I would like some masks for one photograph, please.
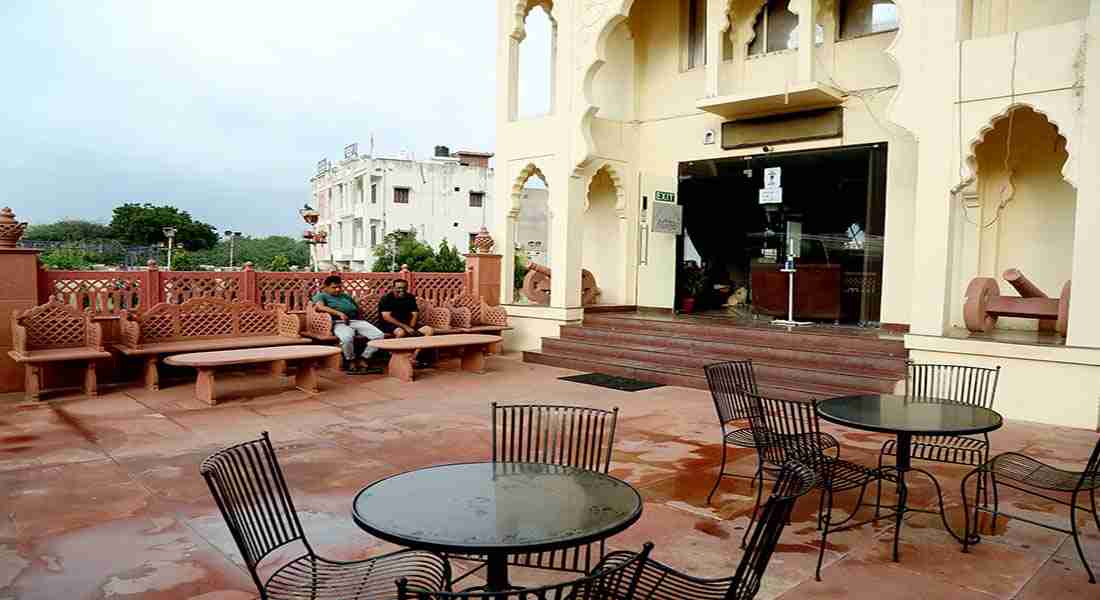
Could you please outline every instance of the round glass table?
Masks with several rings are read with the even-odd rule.
[[[906,512],[937,513],[908,506],[907,474],[914,471],[923,474],[934,482],[939,498],[939,514],[947,531],[961,543],[963,539],[950,528],[944,510],[942,492],[938,482],[930,472],[911,467],[912,436],[965,435],[984,433],[998,429],[1003,425],[1003,417],[992,409],[942,399],[911,397],[889,394],[869,394],[834,398],[820,401],[817,405],[817,411],[821,419],[855,429],[896,435],[896,462],[893,468],[897,473],[898,499],[895,507],[896,525],[894,535],[893,560],[898,561],[898,542],[903,518]]]
[[[353,502],[353,519],[363,530],[379,538],[411,548],[487,557],[487,591],[512,590],[507,573],[509,555],[557,550],[599,541],[625,530],[641,517],[643,502],[637,491],[629,484],[604,474],[577,468],[535,463],[471,463],[435,466],[399,474],[371,484],[359,492]]]

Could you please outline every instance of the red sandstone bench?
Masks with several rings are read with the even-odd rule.
[[[461,365],[463,370],[481,373],[485,371],[485,359],[491,348],[502,341],[501,336],[470,334],[457,334],[444,336],[429,336],[369,341],[369,346],[391,353],[387,374],[410,383],[414,378],[414,357],[418,351],[432,349],[458,349],[461,353]]]
[[[512,329],[507,324],[507,315],[503,307],[491,307],[484,303],[480,297],[465,295],[457,297],[442,307],[436,307],[430,302],[422,298],[417,298],[418,310],[421,316],[420,324],[430,326],[434,335],[472,334],[499,335],[504,331]],[[317,311],[312,302],[305,307],[305,328],[302,335],[320,343],[334,344],[339,341],[332,332],[332,320],[329,314]],[[362,318],[372,323],[381,321],[378,306],[381,296],[369,295],[355,298],[363,312]],[[339,355],[328,367],[339,368]],[[490,348],[492,352],[500,352],[499,343]]]
[[[168,357],[165,362],[171,365],[193,367],[197,369],[195,395],[197,399],[211,405],[215,405],[215,369],[230,366],[271,363],[273,376],[282,377],[285,373],[288,361],[298,363],[295,375],[295,386],[302,391],[314,394],[318,392],[316,366],[315,362],[333,355],[340,355],[337,348],[308,345],[293,346],[267,347],[182,354]]]
[[[253,303],[228,301],[216,298],[194,298],[181,304],[161,303],[144,312],[136,313],[123,311],[121,319],[121,335],[124,342],[115,346],[123,355],[143,358],[145,387],[151,390],[159,389],[157,362],[159,357],[170,354],[290,345],[308,343],[309,340],[299,335],[300,324],[297,317],[287,314],[280,304],[267,309]]]
[[[45,385],[43,368],[49,363],[80,362],[85,363],[84,392],[90,396],[96,396],[97,390],[96,361],[112,356],[102,347],[102,327],[93,321],[91,311],[81,311],[52,297],[47,303],[19,313],[12,312],[13,349],[8,353],[11,358],[25,367],[25,398],[32,400],[38,400]]]

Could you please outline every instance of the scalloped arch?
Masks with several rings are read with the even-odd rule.
[[[1065,150],[1068,157],[1061,169],[1062,178],[1076,190],[1077,186],[1070,171],[1070,167],[1073,161],[1072,157],[1070,137],[1063,133],[1063,127],[1044,110],[1031,103],[1018,101],[1009,105],[989,119],[971,140],[968,146],[968,152],[963,161],[962,168],[966,170],[960,177],[959,183],[952,189],[952,193],[957,193],[975,181],[979,177],[977,158],[977,149],[1000,122],[1008,118],[1013,112],[1023,109],[1028,109],[1040,116],[1045,121],[1054,127],[1056,133],[1065,143]]]
[[[535,162],[529,162],[518,174],[516,178],[513,182],[511,193],[511,208],[510,212],[513,217],[518,215],[520,210],[523,190],[526,183],[532,176],[537,177],[549,188],[549,183],[542,170]]]
[[[620,219],[625,218],[626,204],[626,191],[624,186],[622,177],[614,163],[609,161],[605,161],[595,170],[590,178],[586,187],[585,204],[586,213],[590,207],[590,203],[589,198],[591,194],[591,190],[596,178],[601,171],[606,171],[611,180],[615,190],[616,198],[615,209]]]
[[[518,41],[523,41],[526,36],[525,21],[531,10],[538,6],[542,7],[552,22],[556,22],[553,6],[553,0],[514,0],[513,11],[513,28],[510,36]]]

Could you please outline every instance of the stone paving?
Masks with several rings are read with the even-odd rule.
[[[212,408],[192,400],[192,386],[183,380],[156,393],[130,386],[90,399],[70,395],[34,405],[13,394],[0,399],[0,600],[164,599],[247,600],[258,596],[198,472],[199,461],[218,448],[270,431],[310,539],[321,554],[340,559],[365,558],[394,548],[359,531],[350,520],[350,501],[357,490],[380,477],[427,465],[489,458],[489,405],[491,401],[577,404],[622,409],[613,473],[639,487],[647,502],[641,521],[609,542],[613,549],[633,549],[650,540],[656,543],[654,557],[702,576],[730,576],[741,555],[738,542],[753,501],[747,481],[726,479],[712,507],[704,504],[720,458],[719,433],[708,393],[671,387],[628,393],[556,380],[572,371],[524,364],[511,357],[493,357],[488,375],[466,374],[448,365],[422,372],[412,385],[377,376],[325,375],[319,396],[287,390],[285,383],[260,374],[235,374],[219,379],[221,405]],[[911,517],[903,531],[900,564],[889,561],[891,528],[885,521],[830,537],[822,583],[812,580],[818,547],[814,519],[817,495],[801,500],[766,576],[759,598],[1034,599],[1100,597],[1100,586],[1090,586],[1067,536],[1018,522],[1003,522],[965,555],[936,518]],[[997,451],[1015,450],[1073,468],[1082,465],[1096,439],[1096,433],[1012,421],[992,436]],[[831,429],[841,440],[845,457],[872,465],[882,437],[857,431]],[[1004,507],[1040,519],[1065,522],[1066,512],[1051,503],[1005,494]],[[952,524],[962,525],[958,483],[966,469],[931,465],[946,491]],[[1095,569],[1100,570],[1100,534],[1085,514],[1086,547]],[[756,458],[748,451],[737,451],[733,469],[751,473]],[[932,503],[931,486],[917,481],[911,495],[920,505]],[[517,583],[544,581],[545,574],[516,572]],[[838,497],[839,515],[854,504],[855,491]]]

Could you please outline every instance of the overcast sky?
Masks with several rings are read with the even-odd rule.
[[[255,235],[299,233],[303,226],[295,212],[309,197],[308,180],[321,157],[341,158],[344,145],[357,141],[365,154],[373,132],[377,155],[395,155],[406,149],[426,158],[437,143],[456,149],[494,150],[496,1],[492,0],[365,0],[316,2],[223,0],[1,0],[0,9],[0,53],[4,83],[0,99],[0,190],[20,219],[39,224],[71,216],[108,222],[112,208],[127,201],[175,205],[218,227]],[[531,51],[524,55],[524,61],[546,62]],[[538,96],[544,76],[532,84]]]

